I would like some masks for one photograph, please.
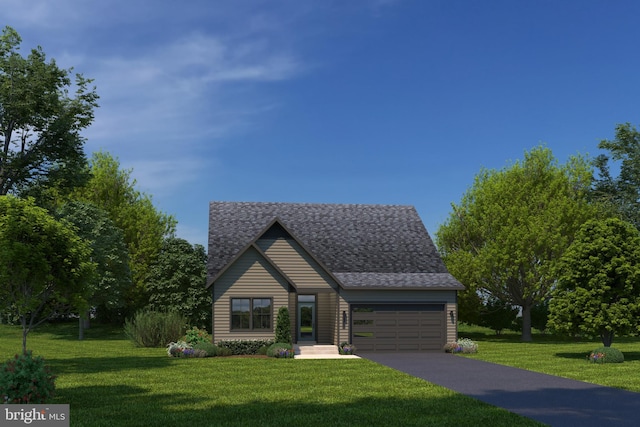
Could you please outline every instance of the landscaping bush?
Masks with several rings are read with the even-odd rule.
[[[350,355],[355,354],[356,348],[355,346],[347,342],[342,342],[339,347],[339,353],[342,355]]]
[[[219,346],[217,347],[216,356],[221,357],[227,357],[233,355],[232,350],[226,347],[221,347]]]
[[[294,351],[290,343],[274,343],[269,346],[266,353],[269,357],[283,358],[294,358]]]
[[[615,348],[609,347],[599,347],[591,352],[587,357],[590,362],[595,363],[624,363],[624,356],[622,352]]]
[[[136,313],[133,319],[127,319],[124,327],[125,333],[137,346],[144,347],[160,347],[164,346],[168,343],[177,341],[184,335],[185,331],[186,320],[180,313],[174,312],[161,312],[146,310],[141,310]]]
[[[184,340],[191,345],[194,346],[199,343],[204,342],[211,342],[211,338],[207,331],[203,329],[200,329],[196,327],[192,327],[186,331],[185,335]]]
[[[191,345],[184,341],[179,341],[170,343],[167,347],[167,352],[170,357],[198,358],[202,358],[207,357],[208,353],[202,349],[192,347]]]
[[[290,318],[288,308],[283,306],[278,309],[275,336],[275,342],[281,342],[292,343]]]
[[[194,349],[199,350],[205,351],[207,355],[206,357],[214,357],[218,354],[218,350],[217,346],[210,342],[200,342],[192,346]]]
[[[478,345],[470,339],[466,338],[462,338],[457,340],[459,341],[446,343],[444,347],[445,352],[450,353],[477,353],[478,349]]]
[[[273,342],[273,340],[222,340],[217,343],[218,348],[228,348],[231,352],[232,355],[257,355],[261,347],[271,345]]]
[[[184,351],[188,349],[192,349],[191,345],[190,345],[184,341],[179,341],[177,342],[172,342],[167,345],[167,352],[169,356],[174,357],[181,357]]]
[[[0,368],[0,403],[15,404],[29,404],[46,403],[52,399],[55,391],[55,376],[51,374],[49,367],[45,365],[44,359],[39,356],[33,358],[31,350],[25,354],[17,355],[3,364]]]

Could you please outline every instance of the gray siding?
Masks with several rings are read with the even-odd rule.
[[[255,249],[250,248],[213,284],[213,335],[214,341],[233,339],[270,339],[274,337],[277,312],[281,306],[289,306],[288,284],[282,277]],[[255,297],[272,298],[272,330],[266,331],[230,331],[230,299],[236,297]]]

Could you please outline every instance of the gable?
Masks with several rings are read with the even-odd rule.
[[[261,255],[259,251],[253,247],[249,247],[223,271],[221,275],[217,278],[213,296],[214,301],[226,294],[231,290],[237,295],[247,294],[251,296],[260,295],[267,295],[273,293],[289,292],[290,288],[289,283],[271,263]]]
[[[288,232],[276,221],[255,243],[265,254],[293,283],[297,290],[306,289],[337,289],[338,285],[334,279],[327,272],[296,240],[292,235]]]

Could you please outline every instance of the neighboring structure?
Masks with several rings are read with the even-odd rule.
[[[208,280],[207,285],[213,293],[213,341],[233,339],[273,339],[278,309],[283,305],[289,308],[293,342],[309,341],[325,344],[353,343],[359,351],[418,351],[441,350],[444,344],[457,338],[457,291],[465,289],[447,270],[415,209],[411,206],[327,204],[212,202],[210,206]]]

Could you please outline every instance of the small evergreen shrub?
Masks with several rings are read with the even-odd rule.
[[[228,348],[231,352],[232,355],[257,355],[261,347],[271,345],[273,342],[273,340],[222,340],[217,343],[218,348]]]
[[[267,350],[266,355],[270,357],[283,358],[294,358],[294,351],[290,343],[272,343]]]
[[[606,363],[624,363],[624,356],[622,352],[615,348],[611,347],[599,347],[591,352],[587,357],[588,361],[601,364]]]
[[[216,356],[221,357],[227,357],[233,355],[232,350],[226,347],[220,347],[220,345],[217,349]]]
[[[136,313],[132,319],[126,319],[124,328],[125,333],[137,346],[144,347],[161,347],[166,345],[171,342],[176,342],[184,335],[185,331],[186,320],[180,313],[174,312],[162,312],[147,310],[141,310]]]
[[[49,367],[45,365],[44,359],[39,356],[33,358],[31,350],[25,354],[17,355],[3,364],[0,368],[0,403],[15,404],[29,404],[46,403],[53,398],[55,389],[55,376],[51,374]]]
[[[199,343],[204,342],[211,342],[211,338],[207,331],[203,329],[200,329],[196,327],[192,327],[187,330],[184,339],[186,342],[193,346]]]
[[[292,343],[290,318],[288,309],[285,305],[279,308],[277,316],[275,336],[275,342]]]
[[[200,342],[192,346],[194,349],[199,350],[206,352],[206,356],[204,357],[214,357],[218,354],[218,350],[217,346],[210,342]]]

